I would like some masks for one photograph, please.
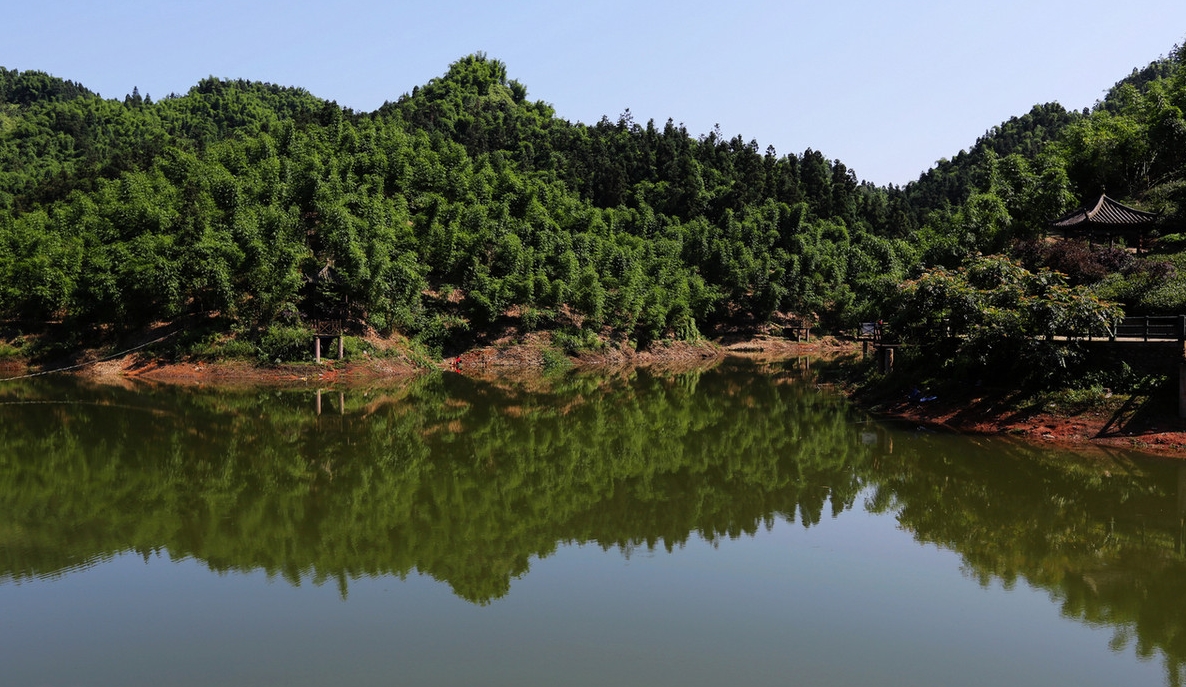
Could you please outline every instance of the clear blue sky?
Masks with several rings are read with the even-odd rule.
[[[1041,102],[1058,101],[1071,110],[1090,106],[1116,81],[1186,40],[1186,0],[997,0],[801,0],[728,2],[591,0],[574,4],[533,0],[408,2],[368,0],[340,3],[264,0],[40,0],[11,3],[4,9],[0,67],[41,70],[79,82],[106,97],[122,97],[135,86],[156,98],[185,91],[206,75],[296,85],[356,110],[369,111],[444,72],[454,60],[479,50],[508,64],[509,75],[527,85],[530,98],[550,102],[562,118],[590,123],[631,110],[636,121],[675,119],[699,136],[718,123],[726,137],[738,134],[784,154],[814,148],[854,169],[859,177],[881,184],[904,183],[971,144],[990,127]]]

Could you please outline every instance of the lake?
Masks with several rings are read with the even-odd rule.
[[[1002,439],[960,436],[877,422],[813,381],[806,359],[772,363],[731,360],[709,370],[679,373],[566,374],[524,381],[474,379],[446,372],[386,388],[276,389],[121,388],[53,378],[0,382],[0,685],[68,687],[79,685],[1180,685],[1186,677],[1186,464],[1118,452],[1077,454]]]

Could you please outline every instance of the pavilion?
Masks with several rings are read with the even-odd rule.
[[[1135,246],[1139,251],[1149,230],[1155,227],[1159,215],[1129,207],[1102,194],[1093,207],[1084,206],[1053,221],[1051,226],[1062,231],[1064,237],[1078,237],[1093,242],[1106,237],[1110,246],[1117,237],[1124,238],[1126,245]]]

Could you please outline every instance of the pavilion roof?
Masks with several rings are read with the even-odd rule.
[[[1093,208],[1082,207],[1053,221],[1051,226],[1067,229],[1083,229],[1095,227],[1111,229],[1121,229],[1125,227],[1144,227],[1153,224],[1159,215],[1129,207],[1102,194]]]

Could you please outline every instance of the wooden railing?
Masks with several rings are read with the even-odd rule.
[[[1142,316],[1140,317],[1125,317],[1116,324],[1111,331],[1109,336],[1110,340],[1123,339],[1138,339],[1145,341],[1186,340],[1186,316]]]
[[[882,342],[883,337],[884,323],[880,322],[863,322],[858,324],[856,335],[856,339],[860,341],[870,341],[877,345]]]
[[[343,320],[309,320],[305,323],[311,331],[315,334],[323,336],[337,336],[341,334],[343,330]]]
[[[1095,339],[1114,341],[1121,340],[1138,340],[1143,342],[1176,341],[1186,343],[1186,314],[1173,316],[1147,316],[1125,317],[1114,324],[1105,335],[1087,333],[1060,338],[1085,339],[1089,341]],[[881,322],[864,322],[859,324],[856,333],[856,340],[871,342],[875,345],[885,344],[888,339],[885,325]],[[952,336],[950,326],[945,322],[938,326],[945,331],[946,336]]]

